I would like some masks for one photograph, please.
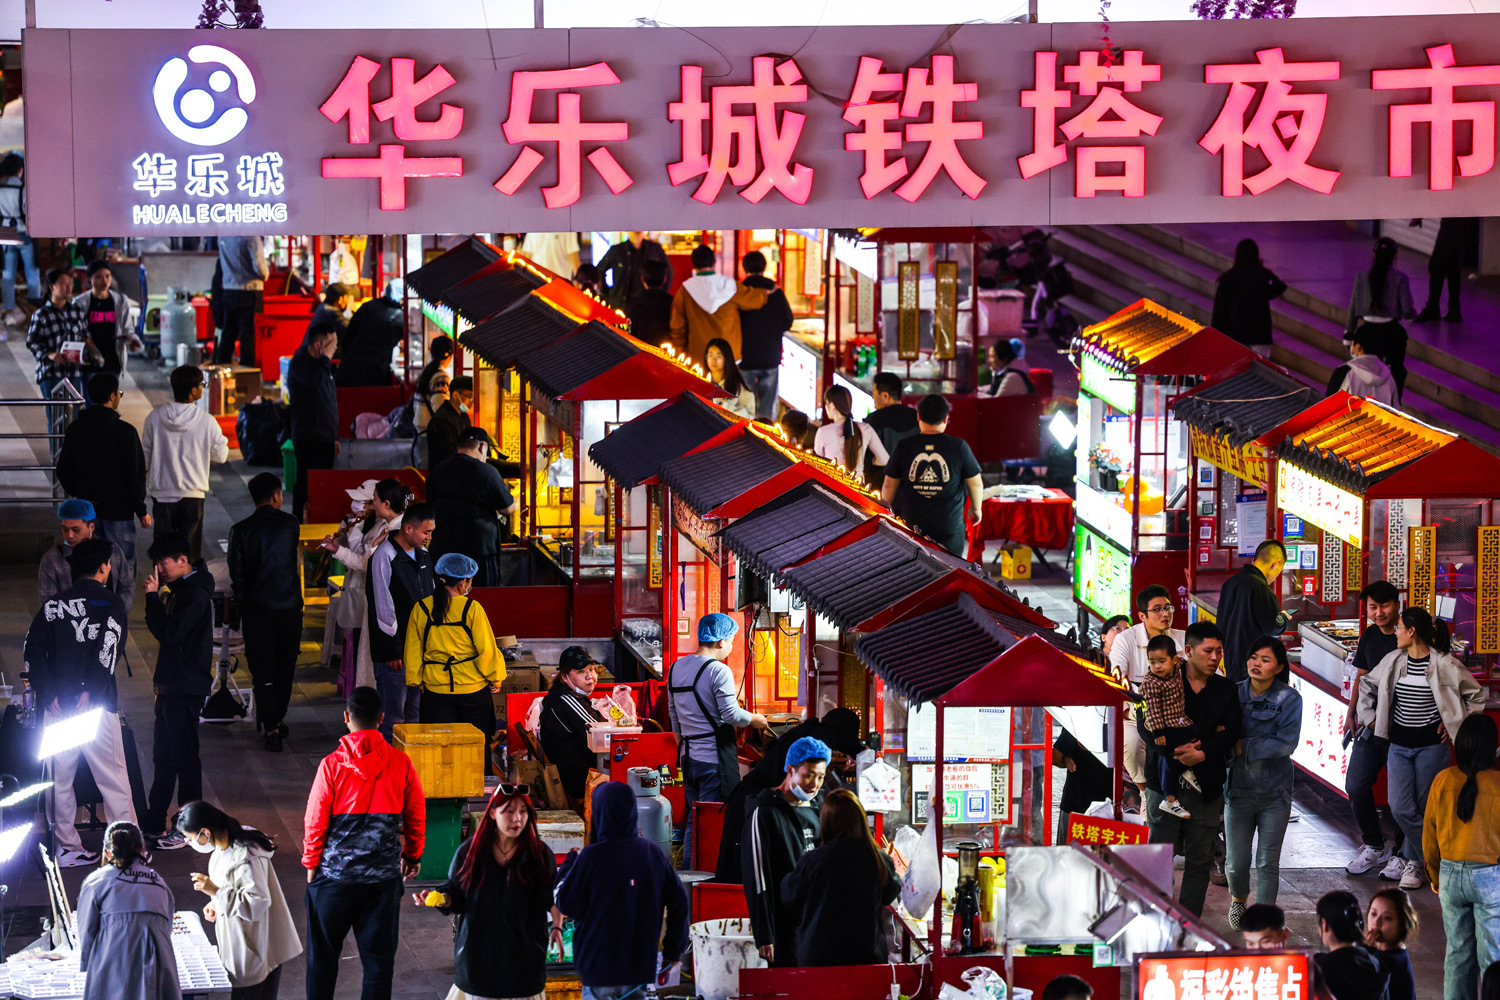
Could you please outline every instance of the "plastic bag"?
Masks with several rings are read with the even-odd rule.
[[[966,988],[962,990],[951,984],[945,982],[941,987],[938,995],[941,1000],[1003,1000],[1006,996],[1006,985],[1003,979],[995,970],[985,967],[974,967],[964,972],[961,977]]]
[[[909,857],[909,863],[901,889],[901,901],[907,912],[916,919],[923,919],[931,909],[938,896],[941,886],[941,871],[938,844],[937,823],[929,821],[916,849]]]
[[[608,697],[594,697],[590,699],[591,706],[604,717],[604,724],[616,726],[633,726],[637,724],[634,698],[630,689],[622,684],[618,684]]]
[[[543,698],[537,698],[530,704],[523,726],[527,730],[540,738],[540,724]]]

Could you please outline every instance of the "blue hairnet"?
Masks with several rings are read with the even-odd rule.
[[[826,762],[831,761],[831,751],[827,744],[822,741],[812,737],[802,737],[795,741],[788,749],[786,759],[786,768],[795,767],[809,760],[820,760]]]
[[[470,579],[477,575],[479,567],[475,560],[461,553],[451,552],[440,556],[435,566],[435,571],[437,575],[457,580]]]
[[[1010,338],[1009,343],[1016,359],[1021,359],[1025,357],[1026,346],[1024,340],[1017,338]]]
[[[76,498],[70,498],[61,502],[57,509],[57,517],[61,520],[71,520],[92,521],[96,519],[96,512],[92,503],[86,499]]]
[[[729,615],[722,613],[711,613],[700,618],[698,625],[698,640],[703,643],[715,643],[729,638],[736,634],[739,629],[737,622]]]

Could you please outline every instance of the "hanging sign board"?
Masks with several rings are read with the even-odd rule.
[[[662,524],[662,488],[658,486],[647,486],[647,497],[648,525],[647,532],[648,586],[651,589],[660,589],[663,581],[664,534]]]
[[[1206,433],[1195,427],[1189,427],[1192,452],[1202,460],[1251,484],[1264,488],[1269,486],[1268,457],[1264,448],[1252,443],[1239,448],[1232,447],[1222,438],[1217,435]]]
[[[1363,546],[1364,499],[1287,461],[1277,462],[1277,502],[1281,509],[1294,514],[1358,547]]]
[[[913,360],[919,357],[921,312],[919,303],[920,279],[920,264],[915,261],[903,261],[898,264],[897,315],[897,350],[900,359]]]
[[[957,325],[957,297],[958,263],[951,261],[942,261],[935,264],[936,302],[935,306],[934,329],[935,348],[932,356],[937,360],[952,360],[956,355]]]
[[[1069,813],[1065,843],[1075,842],[1089,844],[1117,845],[1146,843],[1150,832],[1148,826],[1078,813]]]
[[[1137,960],[1135,1000],[1199,1000],[1203,998],[1264,998],[1278,1000],[1310,1000],[1314,995],[1310,973],[1310,960],[1307,952],[1259,951],[1236,954],[1197,951],[1139,956]]]

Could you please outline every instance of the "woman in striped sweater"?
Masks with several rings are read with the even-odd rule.
[[[1359,723],[1372,727],[1373,735],[1390,741],[1387,768],[1388,794],[1393,813],[1406,838],[1402,851],[1381,873],[1383,878],[1399,881],[1402,889],[1420,888],[1424,865],[1422,830],[1429,789],[1438,773],[1450,765],[1452,739],[1465,718],[1484,709],[1484,693],[1467,668],[1451,653],[1447,623],[1435,621],[1423,608],[1407,607],[1394,628],[1398,649],[1385,657],[1360,685]]]

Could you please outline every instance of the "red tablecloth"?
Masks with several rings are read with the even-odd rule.
[[[1047,499],[1024,500],[988,499],[983,502],[981,521],[969,529],[969,559],[981,560],[985,541],[999,539],[1023,544],[1039,550],[1057,550],[1069,544],[1074,522],[1073,499],[1060,489],[1050,489]]]

